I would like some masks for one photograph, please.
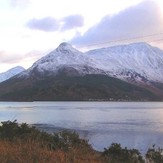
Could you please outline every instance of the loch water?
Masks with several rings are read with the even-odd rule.
[[[29,124],[33,124],[38,127],[48,132],[54,132],[66,129],[70,130],[74,130],[79,133],[82,138],[88,139],[90,144],[97,150],[103,150],[104,147],[108,147],[113,142],[117,143],[121,143],[122,147],[134,148],[139,149],[143,154],[150,147],[154,144],[158,147],[163,147],[163,102],[0,102],[0,121],[16,120],[20,123],[25,122]]]

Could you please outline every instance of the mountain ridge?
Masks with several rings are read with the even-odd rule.
[[[113,99],[117,101],[122,100],[130,101],[131,100],[141,101],[152,100],[162,100],[163,98],[163,89],[163,51],[157,48],[151,46],[145,43],[138,43],[98,49],[92,50],[84,53],[77,50],[67,43],[61,43],[57,48],[37,61],[28,69],[14,76],[10,79],[0,85],[0,100],[42,100],[87,100],[91,99],[98,100],[109,100]],[[52,79],[52,82],[48,81]],[[114,95],[114,98],[111,96]]]
[[[77,50],[67,43],[61,43],[57,48],[34,63],[26,72],[26,77],[29,72],[35,70],[39,73],[43,73],[43,72],[52,74],[56,75],[60,68],[66,67],[70,67],[76,70],[80,75],[93,74],[106,74],[110,76],[118,78],[132,83],[134,79],[136,83],[137,82],[145,82],[149,81],[154,82],[159,82],[163,83],[163,51],[150,45],[146,43],[135,43],[127,45],[122,45],[91,50],[84,53]],[[88,67],[88,71],[82,71],[82,69],[86,69],[84,68]],[[89,72],[89,67],[91,69]]]
[[[96,75],[96,71],[97,69],[97,74],[99,74],[100,70],[103,74],[103,70],[101,70],[97,67],[97,65],[96,60],[95,60],[90,57],[85,55],[84,53],[77,50],[67,43],[61,43],[57,48],[45,56],[38,60],[26,71],[19,75],[19,77],[25,76],[23,77],[29,77],[32,73],[38,74],[41,76],[50,76],[56,76],[61,69],[68,67],[73,69],[77,71],[79,75],[83,75],[95,73]]]
[[[93,50],[87,52],[87,55],[91,56],[94,58],[98,59],[104,66],[101,68],[111,72],[112,72],[113,75],[118,78],[126,80],[128,76],[128,72],[132,72],[129,74],[133,74],[136,73],[150,81],[157,82],[163,82],[163,51],[146,43],[131,43],[133,44],[126,45],[122,45],[104,48],[97,49]],[[126,73],[126,78],[125,76]]]

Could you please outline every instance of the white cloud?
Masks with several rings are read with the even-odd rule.
[[[13,6],[14,8],[17,7],[23,8],[28,6],[30,4],[30,0],[8,0],[12,8]]]

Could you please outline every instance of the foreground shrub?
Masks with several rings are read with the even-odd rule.
[[[103,154],[103,156],[106,158],[104,159],[110,163],[144,163],[144,161],[138,150],[134,149],[128,149],[125,147],[126,148],[122,148],[120,144],[114,143],[110,146],[110,147],[106,149],[105,147]]]
[[[29,138],[29,137],[34,139],[36,135],[39,135],[40,133],[41,132],[34,127],[31,127],[25,123],[23,123],[19,125],[16,120],[12,122],[10,121],[1,122],[2,125],[0,127],[0,139],[6,140],[10,140],[13,141],[13,140],[18,138],[23,139]]]
[[[50,134],[47,133],[39,130],[34,127],[32,127],[25,123],[19,124],[18,124],[16,120],[12,122],[10,121],[1,122],[2,125],[0,127],[0,139],[5,140],[13,141],[20,140],[25,141],[29,140],[38,142],[42,144],[42,145],[46,145],[49,149],[55,150],[59,149],[63,150],[67,150],[73,147],[77,147],[81,146],[87,148],[91,148],[91,147],[86,140],[80,139],[78,134],[74,132],[64,131],[58,133]]]
[[[149,148],[146,154],[146,158],[147,162],[152,163],[163,163],[163,149],[159,148],[156,149],[154,145],[152,148]]]
[[[88,163],[92,162],[97,163],[102,163],[100,156],[100,153],[93,150],[86,140],[80,139],[78,134],[74,132],[63,131],[58,133],[50,134],[41,131],[24,123],[22,124],[18,124],[17,121],[7,121],[1,123],[0,130],[0,162],[5,163],[38,163],[56,163],[77,163],[75,162],[82,163]]]

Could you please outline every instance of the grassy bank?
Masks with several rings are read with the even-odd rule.
[[[2,122],[0,128],[0,162],[5,163],[143,163],[148,161],[150,163],[159,163],[163,162],[163,157],[161,149],[155,149],[154,147],[148,150],[146,155],[143,158],[137,149],[132,149],[122,148],[120,144],[113,144],[102,152],[95,151],[87,141],[79,138],[79,135],[73,132],[69,132],[65,131],[57,133],[51,134],[46,133],[39,130],[24,123],[23,124],[19,124],[15,121],[12,122],[8,121],[6,122]]]

